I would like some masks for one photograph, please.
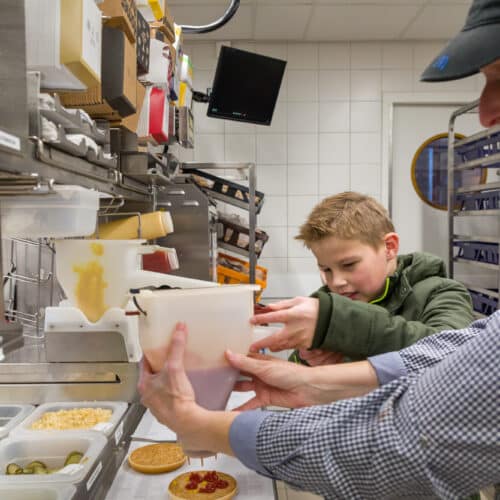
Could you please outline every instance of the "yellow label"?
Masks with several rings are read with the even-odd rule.
[[[79,275],[75,290],[75,294],[78,308],[83,312],[89,321],[95,322],[101,318],[108,308],[105,304],[104,299],[104,292],[108,285],[103,276],[104,270],[101,264],[97,261],[92,261],[79,266],[75,265],[72,270]],[[101,251],[103,253],[104,249],[102,244],[93,243],[93,251]]]

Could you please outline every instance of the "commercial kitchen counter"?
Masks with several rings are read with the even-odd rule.
[[[137,472],[130,468],[125,458],[115,477],[106,497],[106,500],[121,500],[125,498],[137,500],[163,500],[169,497],[167,493],[169,482],[178,475],[191,470],[216,470],[230,474],[238,481],[238,500],[273,500],[278,499],[275,482],[248,469],[236,459],[222,454],[214,457],[204,459],[202,467],[200,459],[193,459],[178,470],[164,474],[152,475],[147,475]],[[156,421],[153,415],[147,410],[132,436],[132,440],[127,455],[135,449],[152,443],[146,440],[168,441],[175,441],[176,437],[174,432]],[[228,408],[236,407],[250,397],[234,392],[230,399]]]

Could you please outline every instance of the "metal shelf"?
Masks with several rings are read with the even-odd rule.
[[[454,171],[460,171],[472,169],[480,167],[486,168],[489,167],[497,167],[500,162],[500,153],[496,153],[489,156],[468,161],[454,167]]]
[[[458,193],[467,193],[480,191],[489,190],[500,189],[500,182],[491,182],[493,183],[480,184],[472,185],[458,188],[455,192]]]
[[[454,142],[454,147],[455,149],[462,146],[469,144],[481,139],[489,137],[495,134],[500,133],[500,124],[490,128],[471,135],[459,140]]]
[[[454,234],[453,237],[454,240],[477,241],[491,243],[500,243],[500,236],[498,237],[485,236],[467,235],[462,235]]]
[[[500,209],[488,209],[486,210],[463,210],[459,211],[455,210],[453,211],[453,215],[457,217],[476,216],[491,216],[496,215],[496,216],[500,215]]]
[[[479,293],[484,294],[497,299],[500,298],[500,294],[499,293],[485,288],[479,287],[475,285],[472,285],[465,281],[461,282],[469,289],[475,291]]]
[[[499,267],[497,264],[493,264],[466,259],[461,258],[457,257],[453,257],[453,262],[463,264],[489,269],[495,271],[499,271]]]

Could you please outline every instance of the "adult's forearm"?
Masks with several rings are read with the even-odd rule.
[[[325,365],[309,368],[306,375],[311,399],[310,404],[324,404],[339,400],[363,395],[379,387],[377,375],[371,363],[367,361],[354,362],[330,365]]]

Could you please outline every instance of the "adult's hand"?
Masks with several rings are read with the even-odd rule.
[[[296,297],[294,298],[267,305],[266,309],[271,311],[259,314],[251,317],[251,322],[255,325],[259,325],[271,323],[283,323],[284,325],[281,330],[252,344],[249,350],[256,352],[261,349],[267,348],[274,352],[287,349],[304,348],[308,348],[311,346],[318,317],[319,309],[319,300],[315,298],[305,297]]]
[[[241,411],[253,409],[265,406],[278,406],[292,408],[321,404],[330,403],[338,400],[362,395],[378,387],[378,380],[374,369],[368,361],[346,363],[317,367],[309,367],[281,360],[273,357],[260,354],[253,354],[246,356],[226,351],[226,357],[231,365],[239,370],[252,380],[240,381],[235,385],[235,390],[243,392],[248,391],[255,391],[256,396],[236,409]]]
[[[183,361],[187,335],[187,330],[185,324],[179,323],[175,326],[167,349],[167,359],[165,364],[159,372],[153,373],[151,367],[146,358],[142,358],[138,387],[142,404],[148,407],[157,420],[177,433],[178,439],[186,450],[195,451],[206,451],[232,453],[229,443],[229,427],[237,414],[229,412],[213,412],[200,407],[195,401],[195,394],[192,386],[186,374]]]

